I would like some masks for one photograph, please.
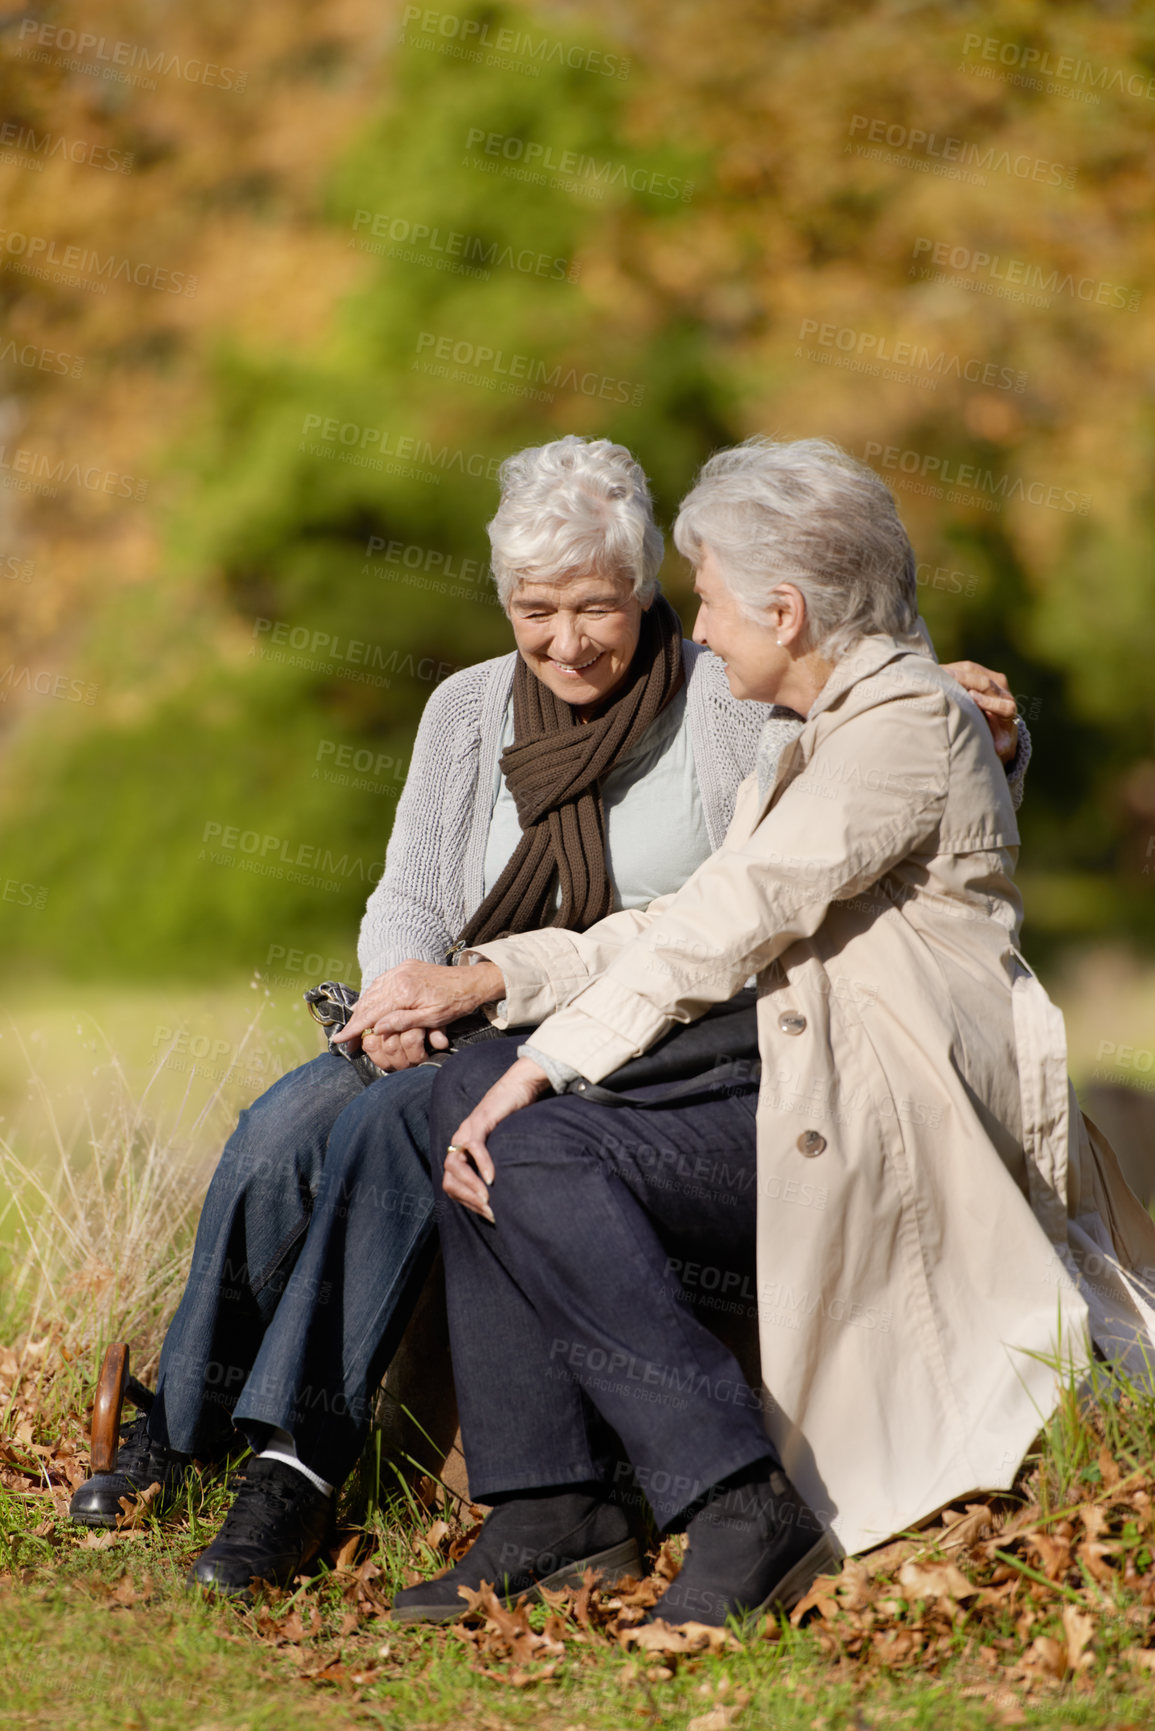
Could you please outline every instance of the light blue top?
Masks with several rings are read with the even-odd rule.
[[[629,753],[603,778],[602,793],[607,835],[607,870],[614,893],[614,911],[644,906],[661,895],[677,891],[712,852],[686,722],[686,691],[684,686]],[[516,806],[497,764],[495,769],[492,811],[484,862],[484,890],[488,896],[522,836]],[[507,706],[500,742],[501,752],[513,741],[512,700]]]

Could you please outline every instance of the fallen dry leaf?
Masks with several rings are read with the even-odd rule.
[[[990,1507],[985,1504],[967,1504],[965,1513],[949,1522],[947,1531],[940,1542],[940,1549],[947,1550],[968,1548],[989,1535],[993,1527],[993,1516]],[[955,1511],[947,1511],[953,1516]]]
[[[1062,1607],[1061,1617],[1067,1641],[1067,1665],[1072,1672],[1092,1665],[1092,1655],[1084,1653],[1095,1631],[1094,1619],[1074,1604],[1068,1603]]]
[[[1067,1668],[1067,1653],[1063,1646],[1054,1638],[1047,1636],[1039,1636],[1032,1642],[1023,1658],[1023,1668],[1027,1671],[1059,1680],[1065,1676]]]
[[[898,1583],[908,1600],[941,1598],[956,1602],[975,1596],[978,1590],[952,1561],[919,1563],[912,1559],[903,1564],[898,1573]]]
[[[739,1706],[718,1704],[704,1714],[692,1718],[688,1723],[685,1731],[727,1731],[742,1710]]]
[[[333,1560],[333,1570],[338,1571],[351,1568],[363,1535],[359,1532],[354,1532],[342,1541]]]
[[[619,1630],[619,1641],[624,1648],[635,1647],[644,1652],[664,1654],[690,1654],[706,1652],[715,1653],[730,1649],[740,1649],[741,1643],[726,1629],[694,1622],[672,1626],[660,1620],[653,1623]]]

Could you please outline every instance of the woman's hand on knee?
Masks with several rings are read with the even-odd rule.
[[[495,1083],[455,1132],[445,1158],[442,1189],[451,1199],[494,1222],[488,1189],[495,1181],[496,1171],[487,1146],[488,1137],[502,1121],[539,1098],[550,1089],[548,1077],[538,1065],[528,1058],[520,1058]]]

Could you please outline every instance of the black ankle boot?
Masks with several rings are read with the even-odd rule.
[[[112,1528],[125,1511],[121,1506],[122,1497],[134,1503],[139,1495],[153,1484],[159,1483],[161,1488],[149,1508],[158,1515],[168,1512],[181,1498],[190,1474],[192,1457],[169,1449],[151,1439],[147,1430],[147,1415],[141,1415],[121,1429],[115,1472],[94,1474],[75,1491],[69,1505],[69,1519],[85,1525]]]
[[[540,1598],[540,1589],[579,1585],[589,1567],[608,1581],[641,1574],[640,1556],[624,1510],[607,1500],[609,1491],[599,1485],[523,1493],[493,1509],[465,1559],[443,1576],[405,1589],[395,1596],[391,1613],[394,1620],[448,1622],[466,1616],[468,1607],[457,1591],[462,1586],[474,1591],[488,1581],[507,1605],[524,1595]]]
[[[216,1538],[195,1562],[186,1580],[188,1587],[204,1587],[222,1595],[249,1599],[255,1581],[285,1587],[317,1555],[329,1528],[332,1498],[319,1490],[303,1474],[284,1462],[258,1457],[247,1463],[236,1497]]]
[[[695,1622],[721,1627],[730,1617],[751,1618],[775,1605],[788,1609],[801,1598],[817,1575],[837,1564],[837,1547],[808,1506],[804,1503],[780,1467],[764,1460],[723,1482],[710,1493],[687,1527],[688,1553],[679,1575],[647,1615],[647,1623],[660,1619],[672,1625]]]

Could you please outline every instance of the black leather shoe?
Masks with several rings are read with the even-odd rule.
[[[629,1575],[641,1578],[640,1556],[624,1510],[608,1501],[601,1487],[593,1494],[571,1488],[539,1494],[526,1494],[496,1507],[487,1518],[476,1541],[459,1564],[441,1577],[406,1588],[394,1597],[391,1615],[396,1621],[452,1622],[468,1614],[466,1602],[458,1595],[460,1586],[475,1591],[488,1581],[508,1606],[522,1597],[540,1598],[540,1589],[579,1586],[586,1570],[591,1568],[610,1583]]]
[[[644,1619],[676,1625],[692,1622],[722,1627],[729,1618],[752,1619],[775,1605],[788,1610],[802,1597],[818,1574],[837,1565],[838,1551],[835,1543],[779,1467],[763,1461],[715,1487],[687,1527],[688,1553],[677,1577]]]
[[[69,1519],[85,1525],[112,1528],[125,1512],[121,1505],[121,1497],[134,1502],[139,1494],[157,1482],[162,1487],[149,1508],[158,1515],[167,1512],[182,1498],[193,1460],[152,1440],[147,1433],[147,1418],[144,1414],[123,1427],[120,1434],[116,1470],[111,1473],[94,1474],[75,1491],[69,1505]]]
[[[249,1599],[256,1581],[284,1587],[314,1559],[329,1530],[332,1498],[320,1491],[298,1470],[282,1462],[258,1457],[248,1462],[236,1497],[216,1538],[195,1562],[187,1578],[187,1586],[207,1588],[218,1594]]]

